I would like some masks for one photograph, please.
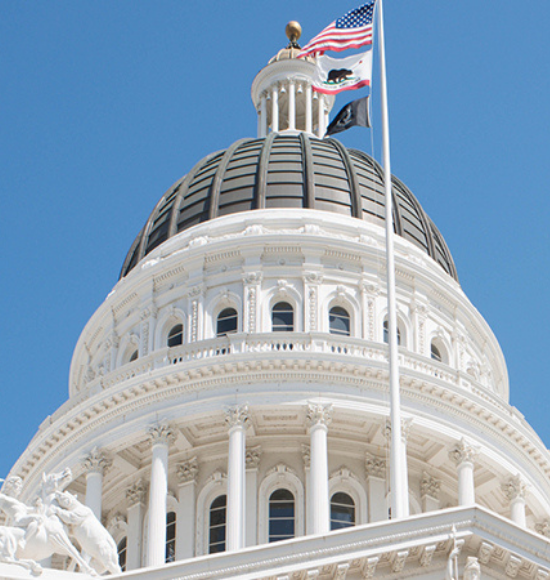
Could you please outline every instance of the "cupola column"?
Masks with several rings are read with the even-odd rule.
[[[198,462],[196,457],[191,458],[182,462],[177,465],[178,487],[178,504],[176,522],[176,560],[190,558],[194,556],[195,539],[195,529],[196,479],[198,472]]]
[[[365,468],[367,476],[368,508],[368,520],[370,523],[380,521],[388,520],[388,511],[386,499],[386,463],[385,458],[377,457],[367,452],[365,460]]]
[[[272,99],[271,97],[272,105],[272,122],[271,126],[272,132],[279,132],[279,104],[278,100],[279,94],[279,88],[277,84],[275,84],[272,89]]]
[[[248,492],[246,495],[246,547],[257,545],[257,491],[258,469],[262,453],[261,446],[256,446],[246,450],[246,488]]]
[[[469,506],[475,504],[474,466],[474,463],[478,453],[477,449],[470,445],[463,439],[454,446],[450,453],[450,458],[454,461],[457,466],[458,474],[458,506]]]
[[[260,102],[260,107],[259,130],[259,136],[262,138],[266,137],[268,132],[267,121],[267,106],[266,97],[265,93],[261,95]]]
[[[332,405],[323,405],[309,402],[307,410],[307,420],[309,424],[310,440],[310,462],[311,500],[308,505],[311,509],[312,534],[323,534],[330,532],[330,512],[328,478],[328,453],[327,438],[328,428],[332,418]]]
[[[142,539],[143,535],[143,524],[145,505],[146,488],[142,481],[138,480],[126,490],[128,534],[127,539],[127,555],[126,570],[134,570],[140,568],[141,564]]]
[[[290,80],[288,87],[288,130],[296,130],[296,86],[294,80]]]
[[[313,123],[312,122],[312,115],[313,117],[312,108],[312,85],[308,82],[305,89],[305,133],[312,133],[313,129],[312,128]]]
[[[318,99],[317,97],[318,109],[318,137],[323,139],[326,130],[325,126],[324,95],[321,93],[317,93]]]
[[[148,540],[146,566],[159,566],[165,563],[166,535],[166,510],[168,487],[168,458],[169,446],[175,439],[175,435],[171,427],[167,423],[162,423],[149,429],[149,435],[152,447],[151,475],[149,497]]]
[[[502,484],[502,489],[510,502],[511,513],[510,514],[510,519],[519,526],[526,528],[526,502],[525,498],[526,492],[526,484],[519,474],[509,478],[504,482]]]
[[[229,431],[228,472],[227,517],[227,551],[241,550],[245,545],[245,509],[246,487],[245,475],[246,457],[246,434],[249,418],[247,405],[230,407],[226,409],[225,418]]]
[[[98,520],[101,521],[102,507],[102,501],[103,479],[104,470],[110,466],[111,462],[103,452],[96,447],[90,453],[84,460],[86,472],[86,505],[91,508]]]

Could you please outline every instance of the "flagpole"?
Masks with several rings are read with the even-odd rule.
[[[378,31],[379,47],[382,123],[383,165],[384,170],[386,227],[387,311],[389,354],[390,412],[391,429],[390,468],[391,503],[391,519],[398,519],[409,516],[407,463],[404,443],[402,437],[398,356],[398,347],[395,278],[394,237],[392,202],[390,152],[389,129],[389,119],[387,97],[385,51],[383,16],[383,0],[378,0]]]

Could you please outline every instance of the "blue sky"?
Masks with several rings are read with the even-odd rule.
[[[304,43],[334,19],[358,5],[353,1],[249,1],[99,0],[32,2],[0,0],[0,142],[2,209],[0,277],[2,401],[0,408],[0,476],[5,475],[43,420],[67,399],[69,361],[80,330],[114,285],[127,250],[161,194],[205,155],[256,133],[256,120],[249,89],[255,75],[286,42],[284,27],[291,18],[302,22]],[[508,359],[512,400],[549,445],[550,441],[548,374],[549,281],[550,85],[550,2],[541,0],[520,3],[507,0],[465,0],[461,2],[385,0],[393,172],[410,187],[443,234],[452,251],[464,290],[492,327]],[[347,146],[360,148],[380,159],[377,72],[375,68],[373,131],[353,129],[339,136]],[[338,96],[334,112],[339,108],[358,94]]]

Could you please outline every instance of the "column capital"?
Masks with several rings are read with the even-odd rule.
[[[329,426],[332,420],[333,408],[332,404],[325,404],[313,403],[309,402],[307,408],[307,416],[306,416],[310,429],[318,425]]]
[[[550,537],[550,521],[547,519],[535,524],[535,528],[536,532],[543,536]]]
[[[112,464],[112,460],[105,452],[101,450],[97,447],[94,447],[88,455],[84,458],[83,462],[85,469],[87,473],[98,473],[103,475],[104,471],[109,468]]]
[[[441,481],[436,479],[426,472],[424,470],[421,482],[421,496],[424,497],[428,496],[435,499],[439,499],[439,495],[441,486]]]
[[[518,474],[515,476],[510,476],[501,484],[501,488],[504,493],[509,501],[512,502],[518,499],[525,499],[526,494],[527,490],[527,486],[523,478]]]
[[[195,482],[197,474],[199,469],[198,464],[197,458],[196,456],[184,461],[179,463],[176,468],[178,479],[179,485],[184,484],[192,482]]]
[[[249,424],[249,408],[247,404],[239,405],[225,407],[224,411],[225,417],[225,422],[230,430],[236,427],[242,427],[247,428]]]
[[[413,418],[401,418],[401,438],[404,443],[407,442],[411,427],[413,422]],[[392,431],[391,420],[388,418],[385,423],[384,434],[387,439],[390,440]]]
[[[146,487],[143,481],[139,479],[130,486],[126,491],[126,498],[128,503],[128,507],[132,507],[136,505],[145,505]]]
[[[458,467],[463,463],[468,462],[473,464],[476,460],[479,452],[478,448],[471,445],[464,439],[461,439],[461,441],[455,444],[451,450],[449,454],[450,459],[455,462]]]
[[[365,466],[367,477],[374,477],[380,479],[384,479],[386,475],[386,462],[384,458],[378,457],[370,453],[366,453],[365,460]]]
[[[159,444],[166,444],[168,445],[175,442],[176,434],[172,426],[164,421],[156,425],[149,427],[148,432],[148,438],[152,445]]]
[[[260,445],[246,449],[246,456],[245,460],[246,464],[246,469],[256,469],[258,468],[262,453],[262,449]]]

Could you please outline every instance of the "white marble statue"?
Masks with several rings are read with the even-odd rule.
[[[54,495],[59,507],[52,506],[52,511],[69,527],[70,535],[76,539],[82,548],[83,555],[86,559],[91,558],[90,563],[100,574],[106,571],[116,574],[121,572],[118,560],[117,546],[112,537],[97,518],[91,508],[84,505],[70,492],[58,492]]]
[[[41,574],[42,568],[37,561],[47,558],[54,554],[69,556],[77,563],[82,571],[94,576],[105,571],[119,573],[117,550],[115,542],[90,509],[80,503],[72,494],[63,491],[73,478],[70,469],[66,469],[60,473],[43,474],[40,490],[33,506],[29,506],[18,499],[22,488],[22,480],[17,477],[11,477],[5,482],[0,493],[0,510],[6,514],[10,525],[0,526],[0,562],[16,564],[30,570],[34,574]],[[79,543],[84,553],[82,556],[71,541],[67,529]]]
[[[477,558],[475,557],[468,557],[466,564],[464,569],[463,580],[481,580],[481,568]]]

